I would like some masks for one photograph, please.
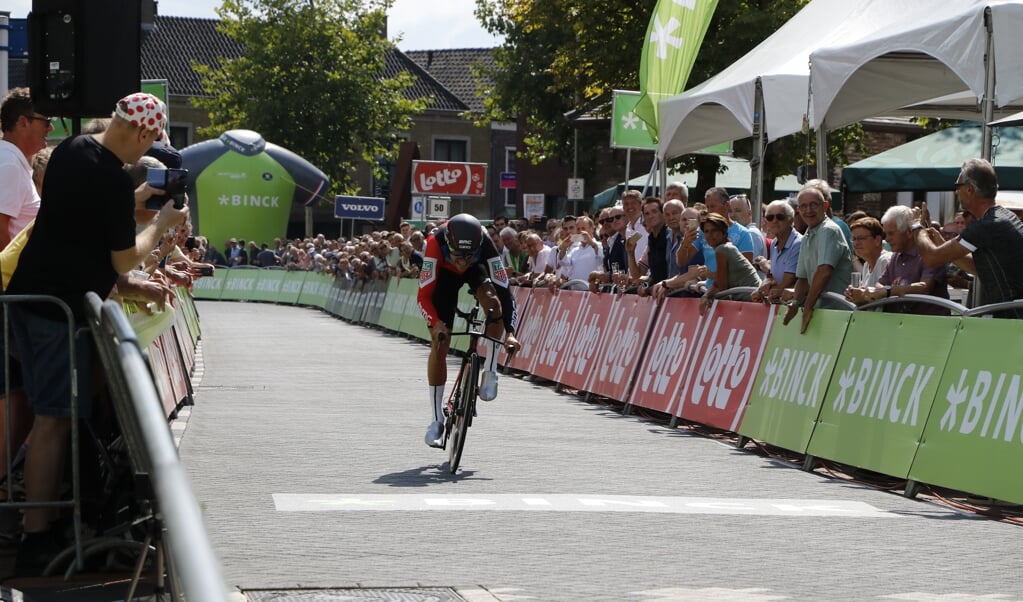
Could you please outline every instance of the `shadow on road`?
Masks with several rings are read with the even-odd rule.
[[[433,484],[449,483],[470,480],[490,480],[475,476],[475,471],[467,470],[460,470],[455,474],[450,474],[446,462],[439,465],[430,465],[382,475],[374,479],[374,483],[387,485],[393,487],[427,487]]]

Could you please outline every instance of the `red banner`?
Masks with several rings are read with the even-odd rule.
[[[717,300],[702,322],[698,337],[699,343],[694,350],[692,361],[693,369],[688,371],[678,415],[687,420],[735,432],[743,415],[773,320],[773,306],[758,303]]]
[[[528,292],[529,300],[529,311],[528,315],[519,314],[520,322],[517,328],[516,337],[521,345],[521,349],[507,365],[513,369],[528,372],[538,352],[538,346],[541,339],[541,332],[544,327],[548,307],[552,299],[552,295],[546,288],[536,289],[521,289]],[[516,296],[517,305],[522,297]]]
[[[560,368],[566,361],[565,355],[570,341],[576,333],[580,315],[580,311],[584,301],[592,293],[579,291],[559,290],[547,294],[553,296],[545,315],[546,325],[540,333],[537,356],[530,369],[531,373],[547,380],[554,380]]]
[[[596,355],[596,362],[583,390],[619,401],[625,401],[628,387],[634,375],[646,336],[654,316],[654,303],[652,297],[640,297],[636,295],[626,295],[613,298],[610,311],[606,314],[606,335],[601,342]],[[603,297],[613,297],[609,293]]]
[[[593,370],[601,343],[608,335],[608,318],[611,314],[612,303],[615,295],[583,293],[585,297],[571,332],[571,338],[565,349],[564,358],[554,379],[557,382],[574,389],[583,390]]]
[[[667,413],[675,413],[680,396],[680,389],[685,376],[693,367],[694,350],[697,346],[700,321],[698,299],[669,297],[665,299],[656,318],[643,358],[640,362],[635,384],[629,400],[631,404]]]
[[[412,184],[412,193],[428,195],[476,196],[485,196],[487,173],[487,164],[426,161],[413,161]]]

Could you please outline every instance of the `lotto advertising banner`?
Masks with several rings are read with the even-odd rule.
[[[680,418],[734,432],[738,430],[773,320],[773,308],[766,304],[723,300],[716,300],[704,317],[698,343],[693,352],[692,367],[686,376],[680,407]]]
[[[596,354],[596,361],[583,390],[619,401],[626,401],[629,386],[633,379],[647,334],[651,326],[655,312],[655,304],[652,296],[640,297],[636,295],[614,296],[611,306],[610,313],[606,315],[607,334],[601,342]]]
[[[805,453],[819,415],[822,404],[852,312],[816,310],[806,335],[799,334],[799,315],[787,327],[780,323],[787,309],[782,305],[778,311],[738,433],[748,437],[801,453]]]
[[[1023,459],[1023,396],[1020,361],[1023,354],[1023,322],[1015,320],[963,318],[937,391],[937,395],[924,431],[922,440],[909,473],[910,479],[1023,504],[1023,482],[1018,475]]]
[[[570,338],[566,343],[558,370],[553,380],[566,386],[578,390],[583,390],[595,366],[600,345],[610,334],[608,317],[612,314],[614,294],[594,294],[579,292],[583,297],[583,301],[569,334]]]
[[[518,329],[517,339],[521,342],[521,349],[511,360],[508,365],[512,369],[529,372],[534,361],[538,355],[538,349],[541,338],[541,333],[547,325],[548,313],[554,299],[554,294],[546,288],[530,289],[530,312],[528,316],[522,316]]]
[[[487,164],[481,163],[469,163],[426,161],[413,161],[412,184],[412,193],[426,195],[475,196],[484,196],[486,192],[487,172]]]
[[[946,317],[854,312],[851,318],[817,424],[808,447],[808,454],[902,478],[907,477],[934,399],[960,321]]]
[[[547,380],[554,380],[570,347],[569,343],[578,333],[579,327],[583,320],[583,315],[580,311],[585,299],[591,293],[579,291],[559,290],[548,294],[553,296],[544,318],[546,323],[539,333],[538,348],[529,372]]]
[[[636,381],[629,399],[630,404],[666,413],[675,413],[680,394],[679,390],[686,375],[693,366],[694,351],[697,345],[700,320],[699,311],[699,299],[669,297],[664,300],[655,319],[651,334],[646,346],[646,351],[639,365]]]

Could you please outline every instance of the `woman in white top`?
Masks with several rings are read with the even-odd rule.
[[[880,277],[884,274],[892,254],[883,248],[883,227],[877,219],[868,216],[855,221],[849,226],[852,232],[853,250],[854,254],[861,259],[863,265],[859,273],[859,282],[858,284],[855,272],[851,284],[852,288],[859,288],[876,285]]]

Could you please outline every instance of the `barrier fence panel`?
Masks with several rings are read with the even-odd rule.
[[[597,362],[597,355],[602,341],[610,335],[608,316],[610,315],[614,294],[600,294],[578,293],[582,296],[582,304],[573,322],[565,348],[562,353],[563,359],[558,364],[558,369],[552,380],[577,390],[583,390]]]
[[[298,300],[306,277],[305,272],[291,271],[285,271],[285,276],[277,300],[280,303],[289,304],[293,305],[298,304]]]
[[[939,384],[959,323],[957,318],[866,312],[855,312],[851,318],[817,424],[808,447],[808,454],[902,478],[907,477]]]
[[[304,272],[306,276],[298,300],[298,305],[306,305],[322,309],[325,307],[327,296],[332,285],[333,277],[325,276],[324,275],[310,272]]]
[[[601,343],[596,355],[596,362],[588,380],[583,389],[589,392],[619,401],[625,401],[636,371],[643,344],[652,325],[655,305],[652,297],[640,297],[636,295],[624,295],[613,298],[608,319],[608,334]]]
[[[230,270],[225,268],[217,268],[212,276],[199,278],[193,282],[192,295],[197,299],[210,300],[219,300]]]
[[[201,336],[201,331],[197,309],[195,305],[193,297],[187,288],[179,286],[174,288],[177,297],[178,305],[183,311],[182,312],[185,319],[193,347],[197,344]],[[206,279],[207,278],[201,278],[193,282],[193,286]]]
[[[552,298],[545,316],[545,324],[538,333],[537,351],[528,372],[547,380],[554,380],[563,362],[571,340],[578,335],[584,316],[581,312],[587,293],[567,290],[558,290],[552,293],[548,291]]]
[[[800,453],[805,453],[815,426],[852,313],[844,311],[814,311],[810,335],[800,335],[798,319],[785,326],[780,323],[787,309],[780,305],[739,430],[742,435]]]
[[[515,300],[516,310],[516,320],[515,324],[516,332],[516,338],[518,338],[518,333],[521,328],[522,321],[528,316],[532,287],[520,287],[516,286],[511,288],[511,292]],[[498,356],[498,364],[502,366],[508,366],[508,354],[504,347],[500,346]]]
[[[1016,320],[988,319],[963,317],[938,388],[937,396],[924,429],[922,441],[909,472],[910,479],[1023,504],[1023,483],[1017,472],[1023,461],[1023,388],[1019,358],[1023,355],[1023,322]]]
[[[383,306],[380,314],[379,325],[384,328],[392,332],[397,332],[400,327],[401,317],[404,312],[407,299],[407,295],[399,294],[399,286],[400,280],[396,279],[391,279],[388,284],[388,288]]]
[[[540,332],[545,325],[545,319],[554,296],[546,287],[537,289],[530,289],[529,296],[530,311],[528,315],[521,315],[517,337],[522,347],[507,365],[511,368],[519,371],[528,372],[538,352],[539,345],[541,338]]]
[[[278,302],[281,294],[281,289],[286,277],[287,272],[283,270],[261,270],[256,271],[257,282],[254,289],[249,297],[250,300],[268,302]]]
[[[222,289],[220,299],[223,300],[247,300],[251,299],[257,282],[260,276],[261,269],[243,269],[235,268],[223,271],[227,272],[226,281]]]
[[[406,309],[401,321],[401,331],[424,341],[430,341],[431,337],[426,322],[419,307],[417,297],[418,297],[419,285],[418,281],[410,279],[404,279],[398,289],[404,291],[408,298],[406,302]]]
[[[703,326],[698,336],[698,344],[694,351],[692,367],[687,373],[678,415],[684,419],[734,432],[738,430],[773,321],[774,307],[763,304],[719,299],[715,301],[703,319]]]
[[[664,299],[656,317],[644,355],[640,362],[635,384],[629,399],[630,404],[666,413],[675,413],[681,394],[681,387],[685,376],[693,367],[694,352],[697,346],[700,322],[699,309],[699,299],[669,297]]]

